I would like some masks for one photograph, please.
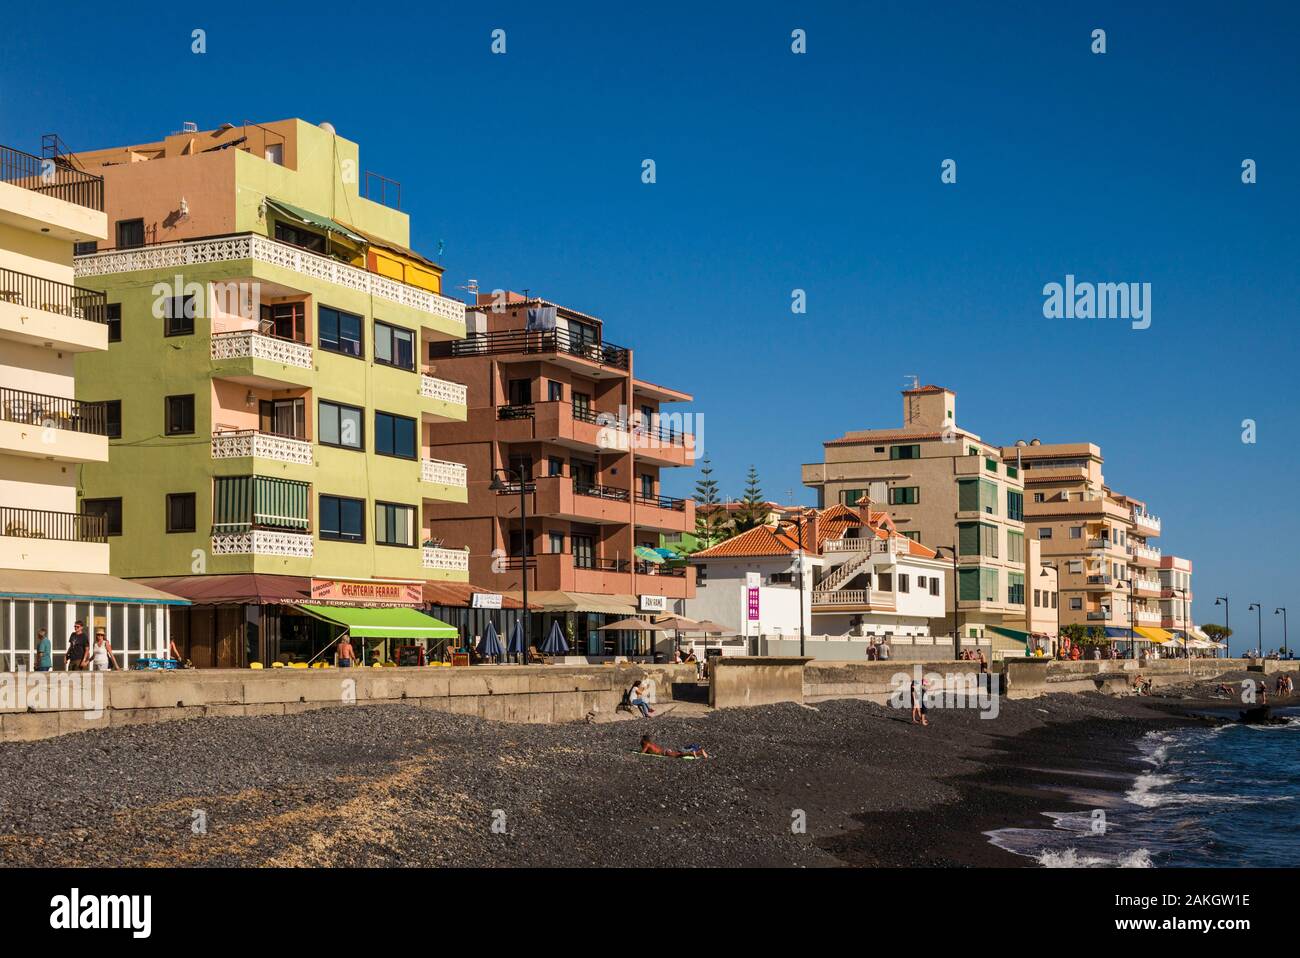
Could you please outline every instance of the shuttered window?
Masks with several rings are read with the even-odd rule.
[[[309,483],[259,476],[221,477],[214,480],[213,515],[213,533],[244,532],[254,526],[300,530],[309,529]]]

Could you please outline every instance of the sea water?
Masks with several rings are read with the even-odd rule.
[[[1136,777],[1128,775],[1125,792],[1081,790],[1075,799],[1096,807],[1070,812],[1045,812],[1045,827],[1004,829],[988,833],[991,842],[1005,850],[1032,858],[1046,867],[1295,867],[1300,853],[1300,708],[1274,711],[1285,722],[1274,725],[1233,724],[1151,732],[1140,741]]]

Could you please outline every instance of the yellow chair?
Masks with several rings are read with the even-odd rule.
[[[249,669],[260,670],[264,668],[263,663],[259,662],[254,662],[249,665]]]

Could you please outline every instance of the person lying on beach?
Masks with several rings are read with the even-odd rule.
[[[640,753],[676,758],[709,758],[702,746],[689,745],[683,750],[677,750],[663,747],[657,744],[648,735],[642,737],[640,741]]]

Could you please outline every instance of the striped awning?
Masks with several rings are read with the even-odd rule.
[[[229,533],[246,531],[253,525],[304,530],[309,527],[309,483],[263,476],[238,476],[234,477],[219,477],[214,480],[213,509],[213,532]]]

